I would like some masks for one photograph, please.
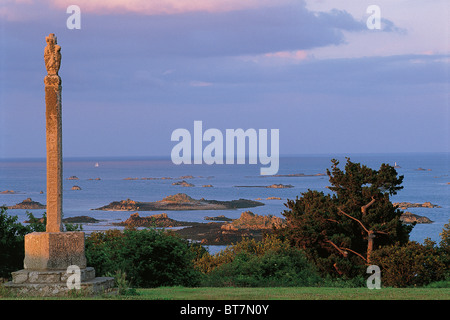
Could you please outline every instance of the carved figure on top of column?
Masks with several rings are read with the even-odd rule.
[[[60,54],[61,47],[57,43],[57,37],[51,32],[48,37],[46,37],[47,46],[45,47],[44,54],[45,65],[49,76],[55,75],[57,76],[60,68],[61,58],[61,52]]]

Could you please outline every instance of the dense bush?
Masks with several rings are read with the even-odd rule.
[[[86,256],[88,265],[94,267],[98,275],[114,274],[119,270],[127,275],[132,284],[138,287],[179,286],[194,286],[198,284],[200,279],[200,272],[196,270],[193,265],[194,254],[190,249],[187,242],[172,234],[161,230],[146,229],[142,230],[126,230],[122,232],[115,230],[92,233],[86,240]]]
[[[260,256],[269,251],[277,251],[289,248],[289,243],[281,241],[281,240],[273,235],[268,235],[261,241],[257,241],[254,239],[243,238],[241,241],[227,247],[223,250],[213,255],[209,254],[204,248],[198,245],[196,247],[196,252],[195,267],[202,272],[207,274],[219,266],[232,262],[236,257],[238,255],[242,253],[250,254]]]
[[[287,242],[284,242],[274,236],[267,236],[261,241],[256,241],[253,239],[245,239],[228,247],[220,252],[214,255],[204,252],[196,258],[196,267],[204,273],[204,276],[202,285],[209,286],[244,286],[248,287],[291,286],[309,286],[317,284],[321,280],[314,268],[306,259],[302,252],[295,248],[291,248]]]
[[[441,239],[440,243],[440,247],[442,258],[445,263],[447,267],[446,274],[447,279],[450,279],[450,227],[450,221],[449,219],[449,223],[444,225],[444,228],[440,234]]]
[[[448,260],[446,256],[442,251],[442,248],[436,247],[433,242],[427,241],[423,244],[411,241],[402,246],[398,245],[386,246],[375,251],[373,255],[373,264],[378,265],[381,269],[381,278],[383,286],[402,287],[419,286],[423,286],[435,281],[443,281],[448,273]]]
[[[16,271],[23,267],[24,251],[24,235],[28,232],[27,228],[17,221],[17,216],[12,217],[7,215],[6,208],[2,207],[0,209],[0,278],[9,278],[12,271]]]
[[[26,212],[30,222],[28,225],[24,225],[17,221],[18,220],[17,216],[10,216],[7,214],[6,207],[0,207],[0,278],[11,279],[11,272],[16,271],[23,268],[23,262],[25,254],[24,249],[24,238],[27,233],[45,231],[45,225],[41,223],[39,219],[35,218],[32,213]]]
[[[318,284],[321,280],[314,268],[306,259],[300,250],[293,248],[289,248],[276,251],[274,250],[268,251],[261,255],[251,254],[247,252],[240,253],[229,263],[223,264],[212,271],[205,277],[203,285],[216,287],[223,286],[254,287],[276,287],[299,286],[313,286]]]

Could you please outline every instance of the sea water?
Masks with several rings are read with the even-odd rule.
[[[428,217],[433,223],[416,225],[410,235],[411,240],[422,242],[426,238],[439,242],[440,238],[439,234],[450,219],[450,153],[414,153],[410,154],[382,154],[320,155],[286,156],[280,158],[279,175],[303,173],[303,177],[290,177],[260,176],[258,165],[174,165],[170,159],[156,158],[134,158],[130,159],[108,158],[95,158],[63,159],[63,217],[88,216],[101,220],[99,223],[84,224],[82,229],[86,232],[116,228],[112,223],[126,220],[134,212],[92,210],[116,201],[128,199],[145,202],[158,201],[169,195],[184,193],[195,199],[205,198],[211,200],[259,199],[266,205],[247,209],[224,210],[174,211],[166,212],[170,218],[183,221],[205,222],[205,216],[213,216],[224,215],[233,219],[239,218],[243,211],[248,210],[260,215],[272,215],[281,217],[285,207],[286,199],[294,199],[309,189],[330,192],[326,187],[330,185],[328,178],[325,174],[327,168],[331,168],[331,159],[335,158],[340,161],[340,167],[344,169],[346,157],[350,157],[351,161],[360,163],[377,170],[382,163],[401,166],[395,170],[404,177],[402,188],[397,195],[391,197],[391,202],[406,202],[421,203],[429,201],[441,208],[409,208],[407,211]],[[45,159],[0,160],[0,191],[15,190],[16,194],[0,194],[0,205],[10,206],[21,202],[27,198],[46,204],[46,166]],[[26,221],[26,210],[16,209],[9,209],[8,214],[17,216],[20,222]],[[267,186],[273,184],[293,185],[293,188],[257,188],[236,186]],[[193,184],[194,187],[174,186],[172,183],[183,180]],[[41,217],[45,210],[28,210],[37,217]],[[141,216],[153,215],[161,212],[138,211]],[[280,197],[282,200],[265,200],[269,197]],[[71,190],[74,185],[80,186],[81,190]],[[72,176],[76,176],[79,180],[67,180]],[[148,180],[143,178],[163,178],[173,178]],[[193,178],[179,178],[183,176],[193,176]],[[210,184],[214,187],[202,187]]]

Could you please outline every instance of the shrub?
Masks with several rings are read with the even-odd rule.
[[[208,286],[248,286],[252,287],[277,286],[303,286],[312,285],[317,283],[321,280],[314,268],[306,259],[302,251],[296,248],[291,248],[288,242],[281,240],[274,235],[267,235],[261,242],[254,239],[244,239],[239,242],[229,246],[224,250],[212,256],[207,252],[197,250],[197,258],[195,262],[196,267],[204,273],[203,281],[203,285]]]
[[[403,287],[416,286],[423,286],[435,281],[444,280],[448,271],[448,267],[445,261],[445,255],[441,255],[442,249],[435,246],[433,242],[425,241],[425,245],[412,241],[403,246],[397,245],[388,246],[378,249],[374,253],[372,263],[381,267],[381,278],[383,286]]]
[[[99,275],[114,274],[118,269],[125,273],[134,286],[141,287],[174,286],[178,285],[185,286],[195,286],[200,281],[200,273],[194,269],[193,262],[194,255],[188,243],[173,234],[162,230],[147,229],[143,230],[126,230],[122,232],[115,230],[93,233],[86,239],[86,256],[89,265],[95,268]]]
[[[273,235],[268,235],[261,241],[257,241],[254,239],[250,239],[244,238],[239,242],[229,246],[225,249],[214,255],[210,255],[207,251],[198,249],[195,261],[195,267],[204,273],[208,273],[220,266],[232,262],[238,254],[245,253],[258,256],[264,255],[267,251],[277,251],[289,248],[288,242],[284,242],[275,236]]]
[[[24,247],[24,238],[27,233],[45,231],[45,225],[38,219],[34,217],[32,213],[26,212],[30,221],[29,225],[24,225],[17,221],[19,217],[15,216],[9,216],[6,210],[6,207],[0,207],[0,278],[11,279],[11,272],[16,271],[23,268],[23,261],[25,256]]]
[[[0,210],[0,278],[10,278],[10,272],[23,268],[24,250],[24,235],[29,232],[29,229],[17,221],[17,216],[9,216],[6,211],[6,207],[1,207]]]
[[[318,284],[321,280],[313,266],[307,260],[300,250],[293,248],[284,248],[280,250],[270,250],[261,255],[253,254],[246,252],[241,252],[236,255],[232,261],[218,266],[205,277],[203,285],[208,286],[227,286],[250,287],[276,287],[299,286],[312,286]]]

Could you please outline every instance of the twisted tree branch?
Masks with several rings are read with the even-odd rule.
[[[361,207],[361,212],[364,214],[366,214],[366,210],[376,201],[374,197],[372,196],[371,198],[373,199],[367,204]]]
[[[339,208],[339,212],[352,219],[359,223],[364,230],[368,233],[369,233],[369,230],[365,227],[361,221],[351,216],[340,209]]]

